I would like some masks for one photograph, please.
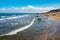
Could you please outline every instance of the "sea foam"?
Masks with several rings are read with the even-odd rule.
[[[15,19],[21,17],[30,16],[28,15],[22,15],[20,16],[14,16],[5,18],[1,18],[0,20],[3,20],[8,19],[6,20],[11,19]]]
[[[17,33],[26,29],[27,29],[32,26],[35,20],[35,17],[30,24],[24,27],[22,27],[18,29],[12,31],[6,34],[4,34],[0,35],[0,36],[11,35],[17,34]]]

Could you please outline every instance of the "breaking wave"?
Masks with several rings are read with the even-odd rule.
[[[0,20],[11,19],[15,19],[21,17],[30,16],[28,15],[23,15],[19,16],[14,16],[5,18],[1,18]],[[5,17],[4,15],[3,17]]]
[[[26,29],[27,29],[32,26],[35,20],[35,17],[30,24],[24,27],[20,27],[20,28],[12,31],[6,34],[4,34],[0,35],[0,36],[11,35],[17,34],[17,33]]]

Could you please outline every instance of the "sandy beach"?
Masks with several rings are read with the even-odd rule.
[[[43,36],[42,36],[42,40],[60,40],[60,36],[59,35],[60,35],[60,31],[59,30],[60,30],[60,25],[59,24],[60,24],[60,10],[58,11],[58,10],[53,10],[52,12],[50,11],[51,12],[43,13],[44,16],[48,17],[48,20],[50,18],[56,21],[53,21],[51,19],[50,24],[47,26],[48,28],[44,30],[45,37],[44,37],[45,39],[43,39]],[[55,31],[51,32],[53,28]],[[48,34],[50,31],[52,34]],[[40,40],[41,38],[37,39]],[[48,31],[46,31],[48,29]],[[55,26],[54,25],[55,25]],[[50,30],[49,29],[50,29]],[[45,34],[46,33],[46,34]]]

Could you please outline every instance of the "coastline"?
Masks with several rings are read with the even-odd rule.
[[[54,20],[53,21],[50,21],[50,19],[49,19],[49,21],[48,21],[48,18],[51,18],[47,16],[48,18],[43,18],[43,17],[46,17],[44,14],[42,15],[43,17],[39,16],[36,17],[35,23],[31,27],[23,31],[19,32],[16,34],[15,35],[2,36],[2,37],[0,37],[0,40],[45,40],[46,34],[47,32],[46,32],[46,29],[43,29],[45,27],[44,25],[46,25],[47,27],[49,26],[49,28],[47,30],[51,31],[51,30],[49,30],[51,28],[54,26],[55,27],[54,25],[56,24],[52,23],[52,22],[54,22]],[[54,33],[54,35],[51,35],[51,37],[55,38],[57,40],[58,39],[59,40],[60,39],[60,36],[59,35],[60,35],[60,33],[58,33],[58,32]],[[52,38],[49,37],[49,36],[47,36],[47,40],[50,40],[51,39],[52,40]],[[38,18],[41,18],[42,19],[41,21],[38,21]],[[59,28],[60,25],[59,26],[57,25],[56,27],[58,26],[57,30],[59,28],[59,30],[60,30],[60,28]],[[49,25],[47,26],[46,24],[48,23]],[[49,22],[51,22],[51,24],[49,24]],[[46,21],[47,23],[45,23]],[[60,24],[58,23],[58,24]],[[53,19],[53,18],[52,18]],[[53,25],[53,26],[52,25]],[[42,31],[41,31],[42,30]],[[60,32],[60,31],[59,31]],[[59,36],[59,37],[58,36]]]

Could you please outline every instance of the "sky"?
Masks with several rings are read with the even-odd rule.
[[[60,7],[60,0],[0,0],[0,13],[39,13],[46,12],[53,9],[59,9]]]

